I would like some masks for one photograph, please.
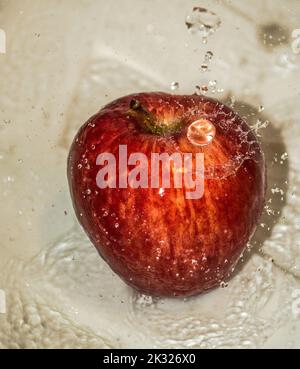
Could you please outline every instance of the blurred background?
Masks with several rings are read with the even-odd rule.
[[[64,347],[85,348],[207,348],[300,347],[300,168],[299,164],[300,110],[300,2],[296,0],[212,0],[208,1],[178,0],[167,1],[163,0],[0,0],[0,321],[0,348]],[[171,93],[201,93],[224,101],[243,116],[260,138],[266,155],[268,167],[268,192],[265,211],[249,249],[231,280],[210,293],[189,299],[154,299],[131,290],[104,264],[78,225],[73,212],[66,179],[66,160],[70,144],[77,129],[106,103],[126,93],[159,90]]]

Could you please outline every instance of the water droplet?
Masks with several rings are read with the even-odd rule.
[[[213,52],[209,51],[207,51],[204,58],[206,62],[210,62],[211,61],[213,56]]]
[[[78,164],[77,168],[78,166],[78,169],[82,169],[82,164]]]
[[[263,105],[260,105],[258,109],[258,112],[263,112],[265,108],[264,107]]]
[[[221,25],[221,21],[219,17],[213,12],[201,7],[194,7],[191,15],[187,16],[185,23],[190,33],[199,35],[202,39],[203,43],[207,43],[207,38],[213,34]]]
[[[187,137],[190,142],[194,145],[199,146],[205,146],[209,144],[214,138],[216,134],[216,130],[214,125],[209,121],[206,119],[199,119],[191,124],[188,128]]]
[[[86,192],[87,195],[91,195],[92,192],[91,189],[87,189]]]
[[[164,188],[160,188],[159,190],[159,194],[162,198],[164,196],[165,192]]]
[[[204,72],[208,70],[208,65],[206,64],[202,64],[201,66],[201,70]]]
[[[220,283],[220,287],[223,288],[224,288],[228,287],[228,283],[227,283],[223,281]]]
[[[200,88],[200,92],[205,95],[208,91],[208,86],[204,85],[203,84]]]
[[[119,223],[115,223],[115,228],[119,228]]]
[[[172,82],[171,85],[171,87],[170,87],[172,91],[175,91],[179,89],[179,83],[177,82]]]

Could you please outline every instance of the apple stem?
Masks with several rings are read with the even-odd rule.
[[[182,125],[180,121],[176,121],[168,124],[159,121],[156,116],[143,107],[141,102],[133,98],[130,102],[130,109],[128,113],[131,117],[135,118],[140,127],[146,132],[149,133],[162,136],[164,135],[178,132],[181,128]]]
[[[143,129],[147,132],[152,133],[156,133],[157,122],[156,119],[153,114],[152,114],[141,105],[140,101],[134,99],[130,101],[130,113],[129,111],[130,116],[134,117],[142,129]]]

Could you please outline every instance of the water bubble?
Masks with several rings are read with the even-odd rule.
[[[264,107],[263,105],[260,105],[258,109],[258,112],[263,112],[265,108]]]
[[[179,83],[177,82],[172,82],[170,87],[172,91],[175,91],[179,89]]]
[[[199,146],[205,146],[209,144],[214,138],[216,134],[216,130],[214,125],[209,121],[206,119],[199,119],[191,124],[188,128],[187,137],[190,142],[194,145]]]
[[[205,43],[207,42],[207,38],[213,34],[221,25],[221,21],[219,17],[213,12],[205,8],[201,7],[194,7],[191,15],[187,15],[185,23],[190,33],[199,35],[202,39],[202,42]]]
[[[115,225],[115,228],[119,228],[119,223],[115,223],[114,227]]]
[[[87,195],[91,195],[92,192],[91,189],[87,189],[86,192]]]
[[[78,169],[82,169],[82,164],[78,164],[77,168],[78,166]]]

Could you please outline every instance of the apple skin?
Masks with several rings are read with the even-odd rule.
[[[213,99],[196,95],[173,95],[157,92],[128,95],[108,104],[81,127],[72,144],[68,160],[68,177],[71,195],[77,218],[101,256],[127,284],[143,293],[158,296],[192,296],[217,286],[230,276],[254,231],[263,209],[266,188],[264,155],[255,136],[245,122],[228,107]],[[141,152],[151,158],[151,152],[166,152],[170,154],[177,152],[203,152],[205,165],[204,194],[200,199],[186,199],[185,189],[166,188],[163,194],[157,189],[108,188],[99,190],[96,183],[96,177],[100,167],[96,165],[96,158],[100,153],[109,152],[118,156],[118,146],[127,144],[128,153]],[[134,117],[128,115],[131,100],[136,100],[159,120],[182,119],[183,125],[181,131],[174,134],[160,136],[143,131]],[[186,135],[186,129],[194,121],[206,116],[216,127],[216,136],[210,144],[201,148],[191,144]]]

